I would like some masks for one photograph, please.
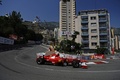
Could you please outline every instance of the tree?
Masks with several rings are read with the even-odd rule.
[[[23,18],[22,20],[20,12],[12,11],[12,13],[8,14],[7,14],[4,16],[0,16],[0,36],[5,37],[9,37],[11,35],[16,35],[17,36],[17,40],[18,42],[17,43],[21,42],[25,40],[28,41],[26,40],[30,39],[34,40],[35,38],[35,32],[33,31],[28,30],[28,29],[23,23]]]
[[[28,29],[27,32],[26,36],[27,40],[35,40],[35,32],[32,30]]]
[[[4,16],[0,16],[0,31],[1,35],[0,36],[7,37],[9,37],[9,35],[11,32],[12,34],[14,30],[11,26],[10,28],[10,19],[8,17]]]
[[[99,46],[96,46],[97,49],[94,51],[98,54],[107,54],[108,49],[107,48],[103,48]]]
[[[35,41],[41,41],[43,38],[44,37],[40,34],[35,34]]]
[[[8,15],[7,13],[5,16],[0,16],[0,31],[1,35],[0,36],[7,37],[9,37],[10,34],[14,34],[18,36],[24,36],[25,32],[28,32],[25,30],[27,30],[25,26],[22,24],[22,20],[23,20],[21,17],[21,16],[20,12],[16,13],[18,12],[14,11],[12,13]]]
[[[74,41],[76,41],[74,40],[78,37],[76,36],[80,34],[79,33],[78,31],[74,31],[73,35],[72,36],[73,39],[71,40]]]
[[[56,49],[63,52],[70,53],[74,53],[75,55],[76,52],[81,50],[81,44],[75,42],[70,40],[62,40],[58,46],[58,48],[56,45]]]
[[[23,23],[23,18],[22,20],[20,12],[12,11],[12,13],[8,14],[7,14],[4,16],[0,16],[0,36],[9,38],[11,34],[12,35],[16,35],[17,37],[16,43],[21,43],[22,42],[23,43],[29,40],[35,40],[33,41],[38,40],[36,41],[41,40],[43,39],[43,36],[40,34],[34,34],[36,33],[32,30],[29,30]]]
[[[22,23],[23,18],[22,20],[20,12],[17,13],[16,11],[13,11],[12,14],[9,15],[10,23],[10,27],[13,27],[14,28],[14,32],[13,33],[19,36],[21,36],[21,33],[23,33],[22,30],[26,28],[23,27],[25,27]]]

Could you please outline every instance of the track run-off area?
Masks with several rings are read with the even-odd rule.
[[[0,80],[120,80],[120,59],[108,59],[104,60],[109,62],[110,63],[104,64],[90,64],[88,65],[88,69],[74,68],[71,66],[62,67],[64,66],[45,65],[38,65],[36,62],[36,53],[43,52],[47,51],[47,46],[43,45],[30,45],[17,49],[6,51],[4,51],[0,52]]]

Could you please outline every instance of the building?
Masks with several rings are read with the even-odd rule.
[[[59,15],[60,14],[59,18],[60,16],[59,20],[60,18],[59,23],[59,34],[60,34],[59,38],[63,37],[61,38],[64,39],[70,39],[71,37],[70,38],[71,33],[73,33],[75,29],[75,21],[76,7],[76,1],[74,0],[60,0],[59,8],[61,9],[59,9],[60,11]]]
[[[120,28],[118,28],[112,27],[111,30],[111,44],[112,50],[112,54],[113,54],[117,53],[114,51],[118,51],[120,48]]]
[[[110,26],[110,16],[107,10],[105,9],[101,9],[99,10],[88,10],[80,11],[78,15],[75,20],[75,27],[76,25],[75,31],[78,31],[80,33],[77,37],[76,42],[81,43],[84,47],[83,46],[84,53],[92,53],[96,52],[94,51],[97,47],[98,46],[103,48],[103,47],[108,49],[109,51],[111,48],[111,41]]]
[[[58,34],[59,36],[58,31],[59,29],[58,28],[54,28],[54,37],[57,41],[58,39]]]
[[[119,50],[120,48],[120,28],[112,28],[114,36],[113,39],[114,37],[114,48],[115,50]]]

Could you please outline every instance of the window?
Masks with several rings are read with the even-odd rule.
[[[93,29],[92,28],[91,33],[97,33],[97,29]]]
[[[92,41],[93,40],[96,40],[97,38],[97,36],[91,36]]]
[[[91,23],[92,28],[93,27],[96,27],[98,25],[95,23]]]
[[[94,42],[90,44],[93,46],[97,46],[97,44],[98,43]]]
[[[96,20],[96,16],[92,16],[91,19],[92,20]]]

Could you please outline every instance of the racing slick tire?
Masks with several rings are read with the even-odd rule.
[[[39,64],[45,64],[45,63],[44,59],[40,58],[36,60],[37,64],[41,65]]]
[[[73,69],[74,68],[79,68],[80,67],[79,62],[80,61],[76,61],[76,60],[72,62]]]

